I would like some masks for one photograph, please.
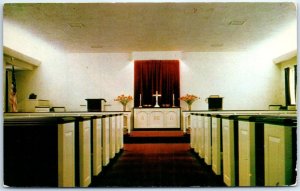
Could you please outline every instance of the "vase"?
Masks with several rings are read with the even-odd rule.
[[[191,104],[188,104],[188,111],[191,111]]]
[[[126,105],[123,105],[123,111],[126,111]]]

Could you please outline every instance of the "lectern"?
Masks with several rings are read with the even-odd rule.
[[[103,101],[106,102],[106,100],[102,98],[98,98],[96,99],[86,99],[87,101],[87,108],[88,112],[99,112],[103,111],[104,104],[102,104]]]
[[[207,97],[208,105],[208,109],[211,110],[222,110],[222,106],[223,98],[221,97],[209,97],[208,99]]]

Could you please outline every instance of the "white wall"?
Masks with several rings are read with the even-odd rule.
[[[17,95],[19,106],[19,110],[22,111],[23,103],[28,97],[30,93],[36,93],[38,99],[45,99],[50,100],[51,106],[65,106],[67,110],[73,110],[77,111],[82,109],[81,105],[86,105],[85,98],[105,98],[111,106],[110,109],[115,110],[120,110],[122,105],[112,100],[121,94],[133,95],[133,64],[129,59],[129,54],[69,54],[58,48],[46,42],[38,36],[34,36],[29,32],[8,21],[4,23],[3,39],[3,45],[16,51],[38,60],[42,63],[35,71],[16,71],[17,91]],[[129,103],[128,108],[132,107]]]
[[[117,96],[123,94],[133,96],[133,63],[129,59],[129,54],[123,53],[99,54],[89,53],[87,54],[68,54],[66,75],[66,89],[69,99],[66,100],[66,104],[70,110],[79,110],[81,105],[87,105],[85,98],[103,98],[107,100],[106,104],[110,104],[109,110],[122,110],[122,105],[114,100]],[[128,109],[133,106],[133,102],[128,103]]]
[[[132,60],[178,60],[182,58],[182,52],[180,51],[151,51],[147,52],[132,52],[131,57]]]
[[[34,93],[38,95],[38,99],[49,99],[52,105],[64,105],[64,101],[66,100],[66,95],[61,92],[66,87],[64,74],[66,65],[65,64],[65,52],[58,48],[25,30],[19,27],[8,21],[4,20],[3,27],[3,45],[16,51],[33,58],[38,60],[42,63],[36,70],[32,71],[16,71],[17,91],[17,97],[19,105],[19,109],[22,109],[22,104],[25,99],[27,99],[30,93]]]
[[[177,59],[182,56],[181,63],[181,96],[187,93],[191,93],[202,97],[193,106],[194,109],[207,109],[207,103],[204,101],[207,96],[217,94],[224,97],[224,109],[267,109],[269,104],[274,104],[280,102],[281,98],[277,96],[282,89],[278,86],[281,80],[278,76],[279,72],[278,67],[271,62],[259,61],[254,56],[247,53],[183,53],[182,55],[175,52],[140,52],[134,54],[134,59]],[[66,76],[66,94],[68,94],[66,104],[70,110],[76,110],[80,109],[80,105],[86,105],[85,98],[104,98],[113,106],[109,109],[116,110],[121,109],[121,105],[113,100],[120,94],[133,95],[133,63],[129,61],[129,54],[90,54],[68,54],[67,59]],[[181,103],[182,108],[187,105]],[[131,102],[128,108],[133,106]],[[73,90],[79,90],[74,92]]]
[[[112,105],[110,109],[115,110],[119,110],[123,107],[113,99],[122,94],[133,95],[133,64],[132,59],[145,58],[149,59],[176,58],[180,59],[181,63],[181,95],[188,93],[197,95],[202,98],[193,104],[193,109],[207,109],[207,105],[204,100],[207,96],[217,94],[224,97],[224,109],[267,109],[269,104],[284,104],[284,99],[283,82],[280,73],[280,68],[271,62],[274,57],[265,56],[263,51],[235,52],[138,52],[131,55],[126,53],[100,54],[87,53],[85,54],[67,53],[19,28],[9,23],[5,23],[4,32],[4,45],[10,48],[37,59],[41,61],[41,66],[34,71],[22,72],[17,73],[18,100],[22,101],[32,92],[38,95],[38,99],[49,99],[52,106],[65,106],[69,110],[81,110],[80,105],[86,105],[85,98],[105,98]],[[184,102],[180,106],[185,107]],[[132,107],[132,102],[128,107]]]
[[[270,60],[266,60],[262,57],[258,57],[254,52],[217,52],[197,53],[193,52],[184,54],[181,65],[181,95],[185,95],[186,93],[193,94],[200,96],[200,100],[195,102],[192,107],[194,109],[207,109],[208,106],[205,100],[210,95],[220,95],[223,99],[223,109],[268,109],[268,104],[282,103],[281,88],[280,69],[274,64]],[[185,105],[183,102],[182,104],[183,108]]]

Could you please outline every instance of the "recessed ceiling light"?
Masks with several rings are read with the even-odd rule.
[[[229,24],[230,25],[242,25],[247,21],[243,20],[232,20],[234,21],[230,21]]]
[[[68,25],[72,28],[82,28],[84,25],[81,23],[69,23]]]

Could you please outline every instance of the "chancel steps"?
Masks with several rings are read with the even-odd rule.
[[[189,143],[190,139],[189,134],[185,134],[181,131],[177,130],[170,130],[166,131],[158,130],[138,130],[136,131],[132,131],[131,133],[124,136],[124,143]]]

